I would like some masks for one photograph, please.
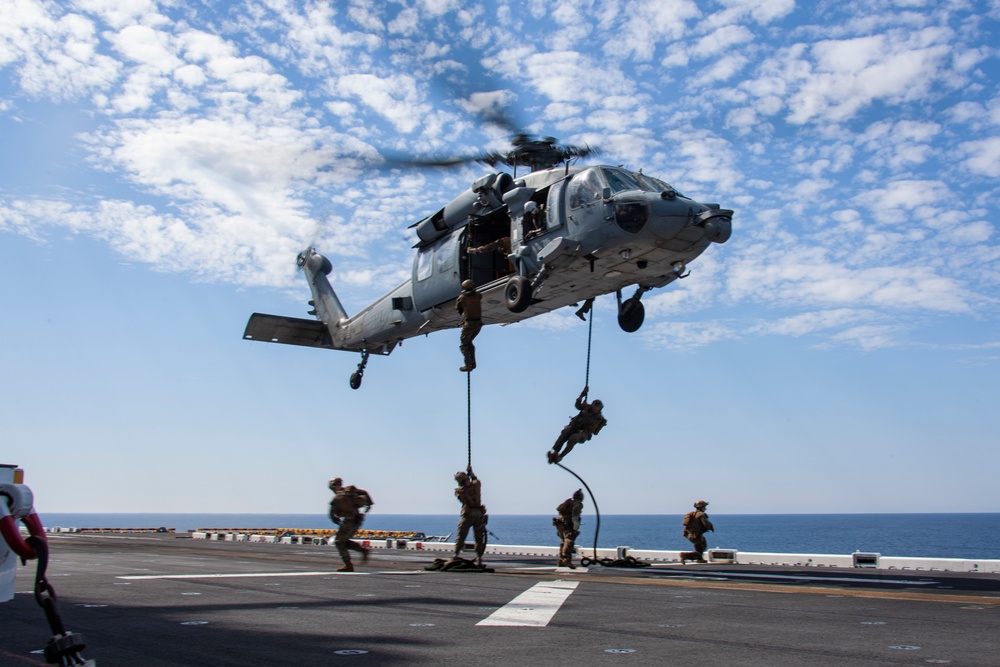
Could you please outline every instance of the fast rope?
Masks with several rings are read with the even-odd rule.
[[[557,462],[556,465],[568,472],[579,480],[581,484],[585,487],[593,503],[596,515],[596,524],[593,549],[594,556],[593,561],[598,561],[597,552],[597,547],[600,524],[600,514],[599,509],[591,489],[581,477],[573,471],[560,463]]]
[[[588,333],[587,352],[586,363],[585,382],[584,386],[589,388],[589,374],[591,354],[592,331],[594,315],[592,307],[591,309],[590,316],[588,322]]]
[[[600,512],[592,491],[583,479],[573,471],[558,462],[554,464],[575,476],[587,490],[595,509],[596,521],[593,550],[593,558],[581,557],[581,564],[587,566],[592,562],[608,567],[649,567],[651,563],[643,562],[629,555],[619,559],[606,558],[602,559],[597,556],[597,548],[600,525]],[[585,381],[585,387],[589,387],[589,376],[592,342],[592,332],[594,315],[591,309],[588,325],[588,336]]]
[[[471,371],[466,371],[467,381],[467,463],[470,468],[471,466],[472,442],[471,404]]]

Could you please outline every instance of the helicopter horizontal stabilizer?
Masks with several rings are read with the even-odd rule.
[[[255,313],[248,320],[243,339],[294,345],[335,349],[326,325],[321,321]]]

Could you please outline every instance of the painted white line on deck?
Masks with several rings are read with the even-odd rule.
[[[514,626],[545,627],[566,600],[580,583],[576,581],[555,581],[538,583],[515,598],[509,603],[478,623],[479,626]]]
[[[129,580],[166,579],[198,579],[231,578],[272,577],[315,576],[337,574],[336,572],[330,571],[322,572],[281,572],[259,573],[229,573],[195,574],[153,575],[139,575],[119,576],[115,578]]]
[[[405,575],[422,574],[418,572],[407,570],[385,571],[351,572],[350,573],[330,571],[294,572],[241,573],[182,574],[166,575],[139,575],[117,576],[118,579],[133,580],[174,579],[199,579],[232,578],[275,577],[316,576],[326,576],[330,575],[347,576],[370,575],[374,574]]]
[[[846,582],[851,583],[907,584],[912,585],[933,585],[941,582],[933,580],[899,580],[870,577],[871,578],[840,576],[822,576],[812,575],[748,573],[739,573],[705,570],[702,575],[694,575],[693,579],[707,578],[718,579],[733,578],[794,580],[840,583]]]

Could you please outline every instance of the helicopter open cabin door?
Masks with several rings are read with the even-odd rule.
[[[464,230],[458,229],[435,242],[420,249],[414,259],[413,278],[413,299],[415,310],[424,311],[456,298],[461,291],[460,259]]]

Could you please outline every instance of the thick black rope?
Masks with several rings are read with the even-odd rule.
[[[591,354],[592,330],[594,315],[593,307],[591,307],[591,312],[589,313],[588,330],[587,357],[586,364],[585,383],[585,387],[589,387],[589,374]]]
[[[596,526],[595,530],[593,551],[594,555],[594,561],[598,561],[597,552],[597,547],[600,524],[600,514],[599,509],[593,494],[590,488],[583,479],[572,470],[557,462],[554,464],[565,470],[578,479],[587,490],[595,509],[596,517]]]
[[[468,465],[471,469],[472,439],[471,408],[471,371],[466,371],[467,379],[467,457]]]

